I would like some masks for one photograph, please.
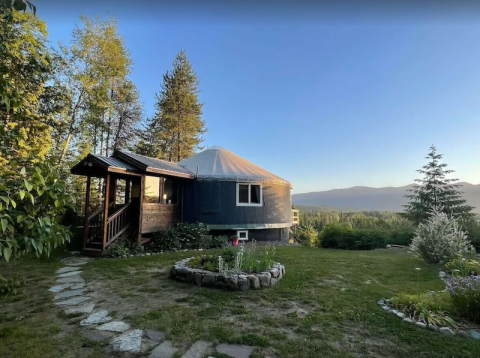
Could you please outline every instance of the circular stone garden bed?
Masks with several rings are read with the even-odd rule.
[[[279,282],[285,275],[285,267],[279,263],[276,263],[266,270],[258,273],[253,272],[251,273],[244,272],[234,273],[222,273],[205,269],[206,268],[216,269],[214,264],[208,264],[213,262],[213,258],[204,257],[193,257],[184,259],[175,263],[170,272],[170,277],[178,280],[200,286],[218,288],[216,289],[239,290],[246,291],[250,289],[258,289],[273,286]],[[195,268],[198,266],[206,267],[204,268]]]

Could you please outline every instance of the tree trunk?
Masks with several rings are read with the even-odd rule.
[[[79,106],[85,90],[83,88],[75,105],[72,112],[72,119],[69,128],[67,137],[65,141],[61,156],[58,163],[58,166],[60,166],[64,159],[66,155],[68,148],[69,143],[71,139],[74,128],[76,123],[77,115],[77,110]]]

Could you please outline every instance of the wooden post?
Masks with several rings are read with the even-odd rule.
[[[131,181],[130,179],[126,179],[125,197],[125,204],[129,203],[130,201],[130,191]]]
[[[83,248],[86,248],[87,244],[89,227],[89,219],[88,221],[89,213],[89,205],[90,195],[91,177],[87,175],[86,194],[85,203],[85,207],[84,214],[85,212],[84,229],[84,244]]]
[[[141,239],[142,227],[143,207],[144,198],[145,184],[145,175],[142,175],[141,177],[140,188],[140,200],[139,217],[138,236],[137,240],[139,243]]]
[[[107,174],[106,181],[105,199],[104,214],[104,221],[102,247],[102,252],[105,250],[107,237],[108,221],[108,213],[109,201],[110,181],[110,174]]]

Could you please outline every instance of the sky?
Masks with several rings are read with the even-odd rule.
[[[115,16],[134,64],[130,77],[139,89],[145,117],[153,115],[154,94],[160,90],[162,74],[171,69],[176,54],[184,48],[200,81],[200,98],[208,131],[205,135],[204,146],[221,146],[292,182],[294,193],[298,193],[356,186],[401,186],[413,183],[430,147],[434,143],[459,180],[480,184],[480,11],[478,7],[458,8],[437,2],[435,7],[426,2],[421,5],[380,7],[376,3],[360,8],[350,4],[335,8],[299,1],[292,5],[268,1],[262,6],[250,2],[178,1],[174,2],[158,1],[85,1],[73,2],[40,0],[36,2],[38,16],[47,22],[51,45],[69,44],[74,26],[80,26],[79,15],[108,17]]]

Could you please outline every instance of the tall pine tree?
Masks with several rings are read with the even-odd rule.
[[[171,161],[179,161],[194,154],[196,149],[201,149],[200,145],[203,141],[202,135],[206,132],[205,123],[202,117],[202,103],[199,103],[198,95],[199,91],[198,87],[199,81],[183,49],[176,57],[173,63],[173,70],[167,72],[163,77],[162,91],[156,97],[156,115],[148,126],[151,134],[151,151],[157,153],[156,157]]]
[[[462,185],[458,183],[458,179],[453,179],[445,177],[455,171],[446,169],[447,164],[441,162],[443,155],[437,153],[436,147],[432,145],[426,158],[429,162],[416,172],[423,174],[423,178],[415,180],[417,184],[408,192],[412,193],[406,196],[410,201],[404,206],[407,217],[417,222],[421,222],[427,219],[435,208],[440,210],[459,219],[471,219],[473,207],[466,205],[466,201],[462,197],[462,193],[459,189]]]

